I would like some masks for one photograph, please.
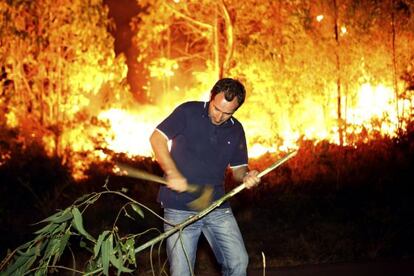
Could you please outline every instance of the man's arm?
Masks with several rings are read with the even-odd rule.
[[[168,140],[160,131],[156,130],[152,134],[150,138],[150,142],[155,155],[156,160],[164,171],[167,177],[168,186],[169,188],[178,192],[183,192],[187,190],[187,181],[178,170],[174,161],[172,158],[168,149]]]
[[[254,170],[248,171],[248,167],[247,165],[245,166],[240,166],[233,168],[232,167],[233,177],[235,181],[245,183],[247,189],[249,189],[256,185],[260,183],[260,178],[256,176],[260,173],[256,170]]]

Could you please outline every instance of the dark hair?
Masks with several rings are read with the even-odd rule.
[[[237,96],[238,106],[239,108],[243,103],[245,99],[246,93],[245,89],[242,83],[237,80],[230,78],[223,78],[216,82],[211,91],[211,99],[213,99],[218,93],[223,92],[226,100],[231,101]]]

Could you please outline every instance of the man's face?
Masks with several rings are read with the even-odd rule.
[[[214,98],[210,100],[209,111],[209,116],[211,120],[211,122],[215,125],[220,125],[229,119],[233,114],[236,110],[238,106],[237,98],[235,96],[231,102],[226,100],[223,92],[219,92],[221,93],[216,94]]]

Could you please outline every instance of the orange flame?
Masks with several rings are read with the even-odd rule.
[[[111,134],[106,139],[109,148],[114,151],[126,153],[132,155],[153,156],[149,141],[149,137],[157,124],[172,111],[174,105],[178,105],[183,99],[175,101],[142,108],[138,111],[132,111],[116,109],[111,109],[101,112],[99,116],[100,119],[109,121]],[[335,143],[339,143],[337,135],[337,127],[323,125],[326,120],[322,113],[317,114],[318,107],[309,106],[309,110],[315,110],[312,120],[307,120],[302,130],[293,130],[288,115],[281,125],[284,131],[278,134],[281,140],[280,144],[263,141],[263,137],[269,137],[274,139],[277,134],[265,128],[259,123],[269,119],[261,115],[259,106],[254,118],[244,117],[239,118],[244,124],[248,140],[249,156],[254,158],[262,155],[267,152],[287,151],[298,147],[297,143],[300,137],[317,141],[326,140]],[[373,86],[367,82],[361,86],[354,106],[346,110],[346,121],[348,125],[354,125],[353,132],[361,131],[363,127],[373,130],[372,119],[378,119],[382,122],[379,130],[383,135],[395,136],[398,124],[398,118],[395,106],[395,96],[392,88],[381,85]],[[409,101],[400,100],[399,105],[409,106]],[[335,109],[331,113],[335,116]]]
[[[136,155],[147,156],[151,156],[151,147],[149,143],[149,137],[156,126],[158,116],[151,112],[145,113],[130,112],[125,110],[115,109],[110,109],[100,113],[98,118],[102,120],[108,120],[111,126],[112,135],[105,138],[108,144],[108,148],[116,152],[126,153],[132,156]]]

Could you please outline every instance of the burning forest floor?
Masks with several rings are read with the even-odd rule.
[[[275,171],[266,176],[258,188],[242,192],[230,201],[240,226],[250,257],[249,272],[261,274],[264,255],[269,273],[276,271],[278,275],[309,275],[305,274],[290,274],[286,267],[311,268],[315,265],[323,265],[328,269],[329,265],[349,263],[369,263],[373,264],[395,262],[412,263],[414,256],[414,208],[412,179],[414,179],[414,126],[397,138],[383,138],[353,147],[344,147],[322,142],[315,145],[310,141],[302,142],[297,156]],[[0,165],[0,256],[3,260],[11,250],[33,238],[33,234],[40,226],[34,223],[72,204],[74,200],[85,194],[102,191],[105,183],[109,189],[121,191],[158,213],[163,213],[156,201],[158,184],[117,176],[111,172],[112,162],[94,163],[87,172],[89,178],[76,183],[67,168],[61,165],[62,159],[48,157],[40,146],[33,145],[24,149],[17,145],[12,145],[2,138],[0,150],[8,149],[11,158]],[[83,215],[85,228],[94,236],[111,227],[118,212],[125,202],[121,199],[107,195],[93,204]],[[161,229],[161,220],[144,209],[144,218],[122,218],[116,223],[120,233],[138,233],[151,229]],[[166,260],[163,245],[137,255],[138,271],[144,274],[151,271],[151,254],[155,271],[159,272]],[[202,239],[195,273],[218,273],[206,242]],[[115,153],[112,160],[121,160],[152,173],[161,175],[161,170],[151,158],[137,157],[133,159]],[[268,154],[251,161],[251,167],[261,170],[278,158],[274,154]],[[87,254],[76,239],[71,239],[69,244],[77,257],[78,268],[82,266]],[[159,234],[156,230],[137,240],[138,244]],[[63,254],[61,262],[71,267],[71,256]],[[228,190],[235,186],[228,175],[226,182]]]

